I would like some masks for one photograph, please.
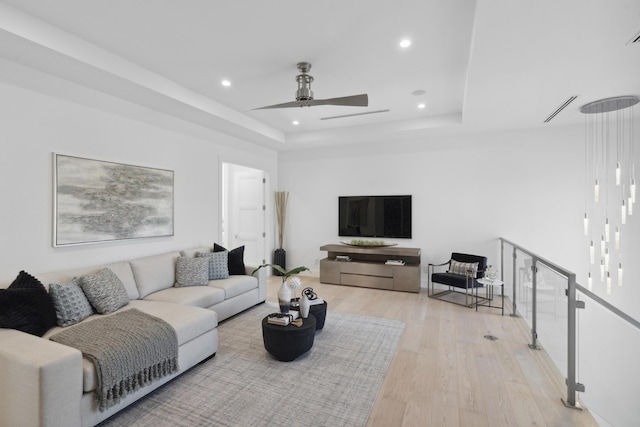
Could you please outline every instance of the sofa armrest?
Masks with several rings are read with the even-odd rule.
[[[79,426],[81,422],[81,400],[83,392],[82,371],[82,353],[76,349],[16,330],[8,329],[0,329],[0,425],[59,426]]]
[[[258,279],[259,297],[260,302],[266,301],[267,289],[267,282],[266,269],[262,268],[255,272],[253,276]],[[252,275],[252,272],[258,268],[258,266],[245,265],[245,271],[247,275]]]

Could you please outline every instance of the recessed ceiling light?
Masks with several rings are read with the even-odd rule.
[[[422,109],[426,108],[426,104],[424,103],[420,103],[419,105],[418,103],[418,108],[421,109]]]
[[[299,121],[295,120],[291,123],[296,126],[299,125]]]
[[[230,81],[225,79],[226,80],[222,80],[221,83],[223,86],[227,87],[231,86],[231,82]]]
[[[402,39],[400,43],[400,47],[405,48],[409,47],[411,44],[411,40],[407,39]]]

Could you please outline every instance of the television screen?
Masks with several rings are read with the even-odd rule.
[[[411,227],[412,223],[411,210],[411,195],[403,195],[399,196],[339,196],[339,236],[387,238],[411,238]]]

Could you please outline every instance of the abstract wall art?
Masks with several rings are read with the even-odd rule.
[[[53,243],[54,247],[131,239],[166,236],[174,236],[174,171],[90,159],[58,154],[54,153],[54,210]]]

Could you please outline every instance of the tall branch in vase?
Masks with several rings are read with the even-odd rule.
[[[286,191],[275,191],[275,202],[276,216],[278,228],[278,248],[275,252],[274,257],[274,263],[285,269],[286,267],[286,253],[283,247],[285,223],[286,219],[286,211],[289,193]],[[274,269],[274,274],[279,274],[275,271]]]

